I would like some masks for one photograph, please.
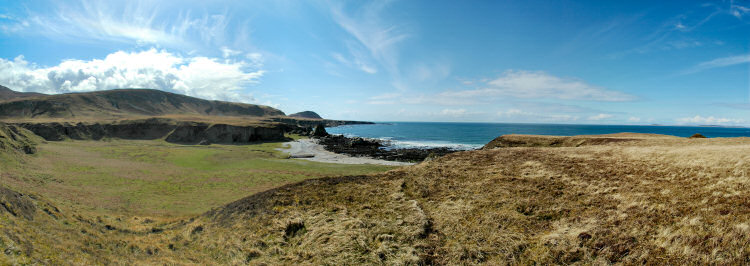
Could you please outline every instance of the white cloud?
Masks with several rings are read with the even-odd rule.
[[[350,64],[349,60],[345,58],[342,54],[338,53],[332,53],[331,56],[337,61],[342,64],[349,65],[351,65]]]
[[[248,53],[244,56],[249,60],[250,60],[249,64],[251,67],[259,69],[263,67],[264,63],[265,60],[263,55],[259,53]]]
[[[426,82],[433,82],[442,80],[449,76],[451,72],[451,68],[449,64],[445,63],[432,63],[428,64],[420,63],[415,66],[409,73],[409,76],[414,78],[416,82],[424,84]]]
[[[745,14],[750,13],[750,8],[748,7],[743,6],[739,5],[736,4],[736,1],[731,1],[730,9],[730,13],[734,16],[741,19]]]
[[[140,45],[152,45],[189,50],[201,47],[206,48],[223,46],[230,41],[237,43],[248,43],[245,32],[227,33],[231,20],[228,13],[218,14],[203,13],[195,15],[190,12],[198,9],[182,11],[183,4],[170,3],[166,1],[96,1],[81,0],[72,2],[66,1],[50,7],[51,13],[40,13],[28,10],[23,14],[19,14],[19,19],[8,20],[0,24],[0,30],[7,33],[43,36],[56,41],[71,42],[110,42],[133,43]]]
[[[403,94],[399,93],[386,93],[384,94],[378,95],[370,97],[367,102],[368,104],[381,105],[396,104],[400,102],[401,102],[399,98],[401,98]]]
[[[443,115],[455,117],[463,116],[467,114],[467,110],[465,109],[445,109],[441,111],[442,116]]]
[[[579,119],[579,117],[566,114],[544,114],[532,112],[523,111],[519,109],[507,109],[509,110],[497,112],[497,115],[502,118],[509,121],[524,122],[566,122],[575,121]]]
[[[634,96],[592,85],[578,79],[556,77],[540,71],[517,71],[509,70],[499,77],[487,83],[488,87],[480,89],[448,92],[443,93],[442,96],[453,98],[470,98],[505,97],[528,98],[547,98],[567,100],[613,101],[626,101],[635,100]]]
[[[703,62],[693,67],[684,73],[687,74],[698,72],[710,69],[730,66],[747,63],[750,63],[750,54],[745,55],[741,55],[719,58],[709,61]]]
[[[368,73],[376,73],[377,69],[370,64],[368,57],[372,57],[393,74],[398,74],[398,55],[396,49],[396,44],[406,39],[408,36],[400,27],[386,23],[381,19],[380,15],[389,3],[389,1],[377,1],[366,5],[348,15],[344,9],[344,5],[336,4],[331,5],[331,13],[334,20],[337,24],[356,39],[358,45],[347,43],[350,53],[356,58],[353,60],[360,69]],[[366,49],[370,56],[367,56],[361,52],[358,46]]]
[[[675,24],[675,28],[679,30],[685,30],[686,28],[687,27],[683,24],[681,23],[683,22],[677,22],[677,24]]]
[[[355,49],[350,47],[350,50],[354,57],[353,59],[348,59],[343,55],[339,53],[332,53],[332,57],[339,63],[348,67],[357,68],[362,71],[371,74],[375,74],[378,70],[367,61],[362,53]]]
[[[244,61],[235,61],[204,57],[185,57],[160,50],[153,49],[137,52],[128,52],[120,51],[107,55],[104,59],[82,60],[66,60],[54,67],[41,67],[24,60],[23,55],[11,60],[0,59],[0,83],[12,89],[48,93],[80,92],[124,88],[150,88],[176,92],[192,96],[211,99],[253,102],[254,98],[240,91],[245,87],[258,82],[265,71],[252,68],[250,64]]]
[[[225,58],[233,57],[242,53],[241,51],[233,50],[225,46],[224,46],[222,47],[221,48],[222,56]]]
[[[641,118],[637,117],[629,117],[628,120],[628,122],[631,122],[636,123],[641,121]]]
[[[712,116],[705,117],[697,115],[693,117],[678,118],[676,121],[681,124],[687,124],[708,125],[731,124],[740,124],[746,121],[742,119],[728,118],[720,118]]]
[[[625,101],[636,100],[635,96],[588,84],[582,80],[556,77],[540,71],[535,72],[527,71],[507,71],[499,77],[491,80],[480,80],[488,87],[479,89],[465,90],[451,90],[433,94],[411,95],[403,95],[398,99],[387,101],[370,101],[371,104],[424,104],[447,105],[451,106],[495,103],[499,100],[506,101],[510,98],[538,99],[578,100],[601,101]],[[567,112],[581,112],[588,109],[562,104],[550,104],[563,109]]]
[[[588,117],[588,120],[595,121],[597,121],[609,119],[613,117],[613,115],[609,114],[605,114],[601,113],[596,115]]]

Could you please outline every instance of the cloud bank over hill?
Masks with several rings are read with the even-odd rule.
[[[82,92],[123,88],[151,88],[174,92],[207,99],[247,102],[255,102],[253,96],[240,92],[243,87],[257,83],[264,73],[260,68],[262,59],[256,54],[249,54],[244,57],[225,58],[221,59],[201,56],[184,56],[153,48],[148,50],[133,52],[116,51],[102,59],[84,60],[65,60],[55,66],[43,67],[26,61],[22,55],[12,60],[0,59],[0,83],[12,89],[28,92],[59,93]]]

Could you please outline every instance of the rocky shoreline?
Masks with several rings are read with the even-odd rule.
[[[425,159],[438,157],[458,151],[450,148],[394,148],[388,143],[380,140],[355,137],[346,137],[342,135],[327,135],[315,137],[317,143],[321,145],[327,150],[336,153],[359,157],[368,157],[390,161],[411,162],[423,162]]]

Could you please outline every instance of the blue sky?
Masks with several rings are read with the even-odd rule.
[[[474,1],[470,3],[455,1],[20,1],[0,0],[0,83],[15,90],[54,93],[78,92],[128,87],[149,87],[205,98],[272,105],[288,113],[312,109],[327,118],[384,121],[445,121],[628,124],[750,125],[750,1]]]

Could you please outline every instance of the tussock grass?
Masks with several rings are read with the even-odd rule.
[[[308,179],[257,193],[200,215],[176,219],[163,216],[113,215],[63,204],[56,220],[44,212],[45,199],[35,199],[36,211],[33,221],[11,215],[0,208],[0,246],[13,251],[0,260],[9,263],[40,262],[198,264],[385,264],[390,265],[423,264],[455,265],[476,264],[502,265],[513,264],[741,264],[750,259],[750,199],[748,195],[750,167],[750,138],[694,139],[654,136],[626,136],[633,141],[617,141],[572,147],[559,146],[498,148],[455,153],[424,163],[377,174]],[[145,164],[154,160],[169,164],[214,158],[218,153],[182,153],[169,151],[162,155],[150,157],[133,150],[119,149],[110,155],[116,158],[140,158]],[[220,171],[240,166],[227,159],[223,168],[195,163],[190,171]],[[64,255],[50,250],[64,250]]]

